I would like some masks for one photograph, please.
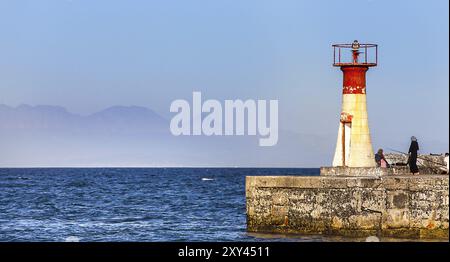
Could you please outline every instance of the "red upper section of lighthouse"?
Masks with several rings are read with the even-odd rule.
[[[343,94],[366,94],[366,72],[369,68],[366,66],[343,66],[345,67],[341,67],[341,69],[344,73],[343,84]]]
[[[361,44],[356,40],[351,44],[333,44],[333,66],[342,67],[353,67],[357,66],[368,67],[372,67],[377,66],[378,54],[378,46],[375,44]]]

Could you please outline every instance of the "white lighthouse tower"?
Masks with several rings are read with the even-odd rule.
[[[366,73],[370,67],[375,67],[377,64],[377,45],[373,44],[361,44],[356,40],[351,44],[339,44],[333,45],[334,51],[334,61],[333,66],[340,67],[343,73],[342,106],[340,117],[338,134],[336,148],[332,165],[335,167],[375,167],[376,163],[374,157],[370,134],[366,101],[367,97],[366,92]],[[374,57],[372,62],[368,61],[370,49]]]

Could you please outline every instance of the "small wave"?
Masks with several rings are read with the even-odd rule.
[[[215,179],[212,178],[202,178],[202,181],[211,181]]]
[[[64,242],[79,242],[80,240],[81,239],[75,236],[68,236],[70,237],[66,237],[64,240]]]
[[[118,224],[123,223],[135,222],[142,221],[149,219],[151,219],[151,217],[150,217],[144,216],[146,217],[134,217],[116,218],[102,220],[104,221],[102,222]]]

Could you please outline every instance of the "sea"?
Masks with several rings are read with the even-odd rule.
[[[342,238],[309,235],[279,234],[259,234],[246,232],[245,176],[285,175],[308,176],[319,175],[319,168],[127,168],[1,168],[0,173],[0,241],[65,242],[128,242],[167,241],[336,241],[348,241]]]

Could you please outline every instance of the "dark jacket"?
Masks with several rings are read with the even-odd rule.
[[[408,153],[412,153],[410,154],[417,156],[417,152],[419,151],[419,145],[417,141],[412,141],[410,145]]]

